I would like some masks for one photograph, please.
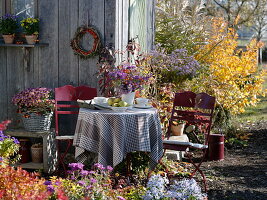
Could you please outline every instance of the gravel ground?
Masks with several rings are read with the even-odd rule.
[[[208,194],[209,200],[267,200],[267,121],[263,121],[256,124],[250,124],[247,130],[248,133],[252,133],[248,142],[248,146],[240,148],[226,149],[224,161],[203,162],[202,169],[204,169],[208,179],[208,185],[209,189]]]

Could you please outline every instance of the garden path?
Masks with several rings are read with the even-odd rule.
[[[205,172],[208,178],[209,191],[208,195],[210,200],[266,200],[267,198],[267,119],[254,124],[250,124],[247,129],[247,133],[253,133],[248,141],[248,146],[244,147],[237,147],[227,150],[225,154],[225,159],[222,161],[205,162],[202,166],[206,168]]]

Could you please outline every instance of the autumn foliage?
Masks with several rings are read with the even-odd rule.
[[[245,51],[237,50],[238,45],[236,32],[231,29],[227,29],[227,24],[221,19],[214,19],[211,34],[207,44],[201,47],[195,57],[203,66],[207,66],[207,69],[202,72],[197,78],[191,81],[189,85],[195,90],[208,92],[215,96],[218,104],[233,114],[244,112],[244,108],[251,105],[255,105],[258,101],[258,95],[264,95],[263,86],[265,71],[259,71],[257,63],[257,50],[263,44],[257,43],[254,39],[250,42]]]

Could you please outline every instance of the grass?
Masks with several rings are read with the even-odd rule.
[[[245,122],[249,121],[252,122],[267,121],[267,95],[266,93],[265,97],[260,97],[260,102],[255,106],[246,108],[246,111],[243,113],[237,116],[240,121]],[[264,89],[267,90],[267,77],[266,77],[264,85]],[[267,65],[265,65],[266,70],[267,69]]]

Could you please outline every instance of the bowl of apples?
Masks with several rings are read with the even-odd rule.
[[[116,112],[125,112],[130,106],[127,102],[123,101],[122,101],[120,97],[116,98],[113,97],[109,98],[107,102],[111,109]]]

